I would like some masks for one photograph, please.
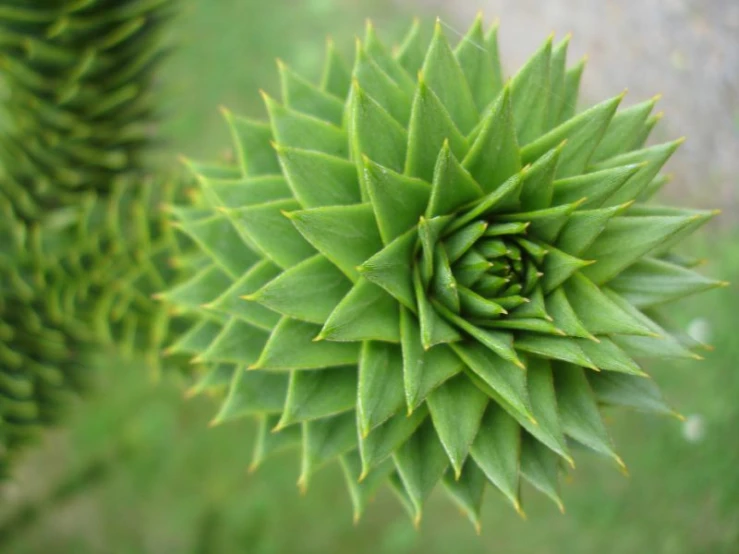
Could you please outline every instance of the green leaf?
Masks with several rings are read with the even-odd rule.
[[[177,308],[188,310],[198,310],[205,304],[216,298],[231,285],[231,281],[225,273],[216,266],[206,266],[188,280],[172,289],[158,295]]]
[[[596,171],[632,164],[646,164],[621,187],[614,192],[606,201],[606,205],[618,205],[638,198],[646,189],[670,157],[685,140],[680,139],[675,141],[629,152],[593,165],[589,168]]]
[[[281,418],[276,428],[280,429],[299,422],[325,418],[351,410],[355,408],[357,385],[358,381],[356,367],[351,366],[313,371],[291,371],[284,407]]]
[[[623,154],[631,150],[641,148],[639,137],[644,133],[649,115],[660,96],[656,96],[651,99],[620,111],[613,118],[603,138],[597,147],[593,155],[592,161],[597,162]]]
[[[346,454],[355,448],[357,443],[355,417],[354,412],[348,412],[327,418],[303,422],[303,446],[301,468],[301,474],[297,484],[303,491],[307,490],[310,476],[327,463],[333,461],[339,456]]]
[[[664,216],[642,217],[622,216],[610,220],[603,232],[591,246],[582,254],[589,259],[596,260],[595,264],[582,271],[596,284],[606,283],[648,253],[693,222],[696,216]]]
[[[249,372],[242,367],[238,367],[234,373],[227,397],[212,424],[217,424],[257,414],[270,413],[277,414],[282,411],[288,387],[288,375],[263,372]]]
[[[448,461],[444,450],[436,434],[433,423],[427,419],[414,433],[394,454],[394,462],[401,480],[415,511],[414,520],[418,523],[421,519],[423,504],[448,467]]]
[[[557,206],[535,211],[504,214],[498,216],[497,220],[503,222],[530,222],[529,228],[532,236],[548,243],[552,243],[556,241],[557,236],[569,219],[570,215],[581,205],[581,201],[575,203]]]
[[[445,231],[450,232],[455,231],[486,214],[490,213],[495,214],[507,211],[518,204],[518,198],[527,169],[525,168],[510,178],[498,188],[479,201],[475,206],[463,215],[456,218],[448,227]],[[524,222],[525,225],[530,226],[530,222]]]
[[[559,159],[562,151],[566,144],[562,142],[559,146],[551,150],[543,155],[535,161],[527,173],[522,186],[520,197],[522,211],[528,211],[545,209],[551,206],[553,194],[553,180],[558,167]]]
[[[329,316],[319,335],[320,340],[337,341],[359,341],[376,340],[396,343],[400,341],[399,328],[399,304],[384,289],[364,278],[360,278],[349,293],[340,302]]]
[[[336,125],[341,125],[344,106],[340,99],[319,89],[288,68],[282,61],[278,59],[278,68],[281,85],[282,99],[286,107],[309,115]]]
[[[513,505],[517,512],[521,513],[521,509],[519,497],[519,459],[521,443],[521,433],[519,424],[499,406],[494,402],[490,402],[482,419],[478,433],[470,451],[472,457],[476,463],[484,472],[488,480],[496,486]]]
[[[358,266],[382,249],[382,243],[372,207],[369,203],[349,206],[332,206],[292,212],[287,215],[299,232],[320,252],[346,274],[353,282],[359,278]]]
[[[197,243],[201,251],[208,255],[215,263],[234,280],[259,259],[245,244],[228,219],[221,214],[202,220],[183,222],[178,226]]]
[[[407,132],[386,110],[364,92],[355,80],[352,89],[352,93],[350,134],[353,158],[360,161],[364,155],[380,165],[399,172],[403,171],[406,156]]]
[[[345,131],[325,121],[287,108],[265,95],[264,100],[266,105],[275,139],[282,146],[305,149],[316,150],[331,155],[344,158],[348,157],[348,139]]]
[[[434,172],[433,182],[430,201],[427,202],[426,217],[432,218],[438,215],[446,215],[452,213],[462,206],[479,198],[483,195],[482,190],[467,171],[457,160],[452,152],[448,141],[445,141],[439,154]]]
[[[452,349],[473,373],[483,381],[493,392],[496,400],[500,399],[505,402],[506,406],[521,418],[526,419],[533,419],[526,384],[526,373],[520,368],[496,355],[484,346],[477,343],[471,342],[450,345]]]
[[[362,346],[359,368],[359,379],[357,399],[357,417],[359,432],[365,437],[378,426],[400,411],[404,403],[403,392],[403,364],[400,346],[374,341],[365,341]]]
[[[484,234],[489,224],[487,221],[477,220],[445,237],[444,242],[444,247],[449,258],[450,263],[455,263],[467,253],[478,241]]]
[[[599,453],[613,458],[619,466],[624,467],[623,461],[615,452],[610,438],[603,423],[591,389],[583,369],[571,364],[558,364],[553,371],[559,411],[565,433],[577,441]]]
[[[611,218],[621,214],[631,204],[627,204],[600,209],[578,211],[572,214],[557,238],[557,246],[569,254],[576,256],[581,255],[597,238],[603,232]]]
[[[630,314],[626,312],[586,277],[580,273],[575,273],[563,286],[568,299],[577,316],[589,332],[595,335],[621,334],[650,336],[654,333],[641,322]]]
[[[726,285],[726,282],[716,281],[705,277],[695,272],[672,263],[662,260],[647,258],[637,262],[621,273],[609,283],[609,286],[636,307],[642,309],[677,300],[693,294]]]
[[[237,209],[224,210],[226,214],[238,232],[257,247],[268,258],[282,268],[287,268],[315,254],[315,250],[311,246],[295,229],[286,216],[286,211],[297,209],[300,205],[294,200],[281,200]]]
[[[542,287],[545,294],[549,293],[557,288],[575,273],[580,270],[592,264],[592,261],[584,260],[570,255],[556,248],[550,246],[542,267]]]
[[[288,449],[299,447],[301,443],[302,435],[300,427],[295,426],[276,433],[272,431],[277,422],[279,416],[275,415],[258,416],[258,425],[252,459],[251,463],[249,467],[249,472],[256,471],[264,460],[264,459],[277,452]]]
[[[376,218],[378,228],[384,244],[388,244],[415,226],[428,205],[431,192],[431,187],[425,182],[415,178],[405,176],[377,164],[366,158],[363,162],[364,172],[364,181]]]
[[[165,350],[165,355],[186,354],[198,354],[207,348],[219,334],[222,327],[221,323],[207,319],[201,319],[184,333],[178,336],[174,342]]]
[[[482,471],[472,459],[468,458],[463,467],[461,475],[457,479],[449,471],[444,475],[443,483],[448,494],[470,520],[479,534],[481,530],[480,516],[482,507],[486,481],[485,475]]]
[[[398,47],[395,57],[400,65],[405,69],[408,74],[415,76],[423,64],[426,52],[426,48],[421,33],[421,28],[420,19],[414,19],[410,29]]]
[[[193,362],[226,363],[232,363],[247,366],[256,360],[264,347],[269,336],[266,331],[253,326],[237,318],[232,318],[223,328],[220,333],[215,339]]]
[[[198,375],[196,383],[186,391],[186,398],[190,398],[205,393],[216,394],[221,393],[223,388],[227,386],[232,382],[234,373],[238,369],[232,364],[216,364],[218,365],[209,366],[206,372],[202,375]]]
[[[462,286],[458,288],[455,287],[464,317],[467,318],[488,318],[492,319],[504,314],[508,312],[498,303],[494,301],[486,299],[475,292]],[[456,312],[461,311],[457,308]]]
[[[564,337],[554,337],[539,335],[528,334],[518,337],[515,341],[515,346],[517,350],[540,356],[548,359],[565,361],[592,369],[598,370],[591,359],[584,353],[577,339],[572,339]]]
[[[387,460],[376,467],[360,482],[362,463],[358,451],[352,451],[340,457],[340,462],[344,473],[346,485],[349,491],[353,507],[354,515],[354,523],[358,522],[366,507],[373,498],[377,490],[386,483],[390,473],[394,470],[394,465],[391,460]]]
[[[485,109],[502,87],[502,80],[498,65],[498,73],[493,71],[494,65],[488,48],[486,48],[482,16],[478,15],[469,31],[460,41],[455,50],[455,56],[462,70],[474,98],[477,108],[481,111]],[[499,63],[496,55],[495,63]],[[494,44],[497,46],[497,39]]]
[[[205,307],[209,309],[239,318],[253,325],[266,330],[272,330],[281,317],[274,312],[254,302],[245,300],[244,296],[252,294],[280,273],[280,269],[268,260],[262,260],[245,273],[218,297]]]
[[[521,163],[515,130],[510,88],[506,86],[496,100],[483,116],[481,130],[471,145],[468,153],[463,159],[462,164],[469,172],[485,193],[490,193],[501,187],[504,182],[521,170]]]
[[[290,268],[249,296],[249,300],[255,301],[281,314],[297,319],[314,323],[323,324],[342,299],[352,289],[352,284],[340,270],[319,253]],[[315,293],[320,290],[320,294]]]
[[[408,416],[401,414],[396,415],[379,427],[373,430],[368,436],[364,437],[360,434],[359,443],[362,462],[362,473],[360,477],[361,482],[376,467],[406,442],[427,417],[428,413],[427,408],[423,406]]]
[[[444,345],[437,345],[427,350],[423,348],[419,326],[415,318],[408,310],[401,308],[401,340],[403,364],[403,384],[406,402],[409,414],[418,408],[432,390],[448,379],[460,372],[462,368],[462,364],[452,351]]]
[[[588,209],[599,208],[604,202],[634,176],[643,166],[640,163],[631,165],[619,166],[563,179],[555,180],[553,194],[553,205],[559,205],[574,202],[585,198],[581,208]]]
[[[355,166],[349,161],[320,152],[280,146],[275,147],[284,172],[293,194],[303,208],[355,204],[361,201],[360,189]]]
[[[597,374],[587,374],[588,381],[598,401],[603,404],[629,408],[646,412],[680,417],[677,413],[665,403],[659,388],[653,380],[642,376],[624,374],[608,372]]]
[[[607,127],[624,95],[622,94],[600,103],[582,112],[525,146],[520,153],[524,163],[531,163],[566,139],[557,170],[557,178],[563,178],[583,173],[598,143],[605,132]]]
[[[411,104],[410,94],[413,90],[411,86],[408,94],[378,64],[375,59],[367,55],[359,39],[356,44],[356,54],[353,77],[365,93],[388,113],[398,123],[403,126],[407,125],[410,114]]]
[[[534,417],[533,419],[518,416],[517,412],[509,410],[505,404],[501,404],[518,422],[525,429],[537,439],[568,462],[574,468],[574,463],[569,453],[562,430],[558,410],[551,365],[549,361],[539,357],[531,357],[528,361],[528,365],[526,373],[529,396]]]
[[[433,178],[436,162],[443,145],[448,144],[448,148],[458,157],[466,156],[469,146],[464,136],[456,126],[442,102],[428,85],[421,73],[414,98],[409,126],[408,139],[408,153],[405,164],[405,174],[431,182]]]
[[[270,144],[272,140],[272,130],[267,123],[259,122],[233,115],[230,111],[224,110],[223,113],[230,128],[241,170],[242,176],[255,176],[279,174],[280,170],[276,155]]]
[[[451,323],[467,333],[480,342],[503,359],[508,361],[522,368],[524,368],[513,347],[513,336],[509,333],[498,331],[484,330],[471,324],[466,320],[451,312],[438,302],[432,301],[437,310],[446,319]]]
[[[437,344],[451,342],[461,339],[460,334],[436,312],[423,289],[418,266],[415,266],[413,277],[414,290],[416,295],[416,300],[420,325],[422,344],[426,350]]]
[[[428,84],[444,105],[458,128],[465,134],[469,133],[477,122],[479,115],[475,107],[475,101],[467,83],[463,70],[458,63],[444,34],[440,20],[437,20],[432,41],[427,51],[422,71]]]
[[[321,90],[342,99],[346,97],[348,93],[351,79],[350,71],[336,49],[333,40],[327,38],[325,61],[322,74],[321,83]]]
[[[360,275],[383,288],[403,305],[416,312],[416,305],[412,274],[412,259],[418,239],[416,230],[412,229],[403,235],[397,238],[375,255],[363,263],[358,269]]]
[[[577,341],[587,357],[591,359],[597,368],[604,370],[625,373],[644,377],[646,375],[634,361],[609,338],[602,336],[596,341],[580,339],[574,339]]]
[[[366,24],[365,41],[366,51],[383,71],[389,76],[405,91],[411,95],[415,86],[414,81],[399,62],[392,57],[378,37],[372,22],[368,19]]]
[[[547,113],[547,123],[544,130],[548,131],[555,127],[559,122],[559,115],[563,109],[563,104],[566,100],[565,95],[565,85],[566,63],[567,51],[571,35],[568,35],[553,48],[550,60],[550,76],[549,99]]]
[[[276,200],[288,199],[292,197],[292,193],[286,179],[280,175],[268,175],[257,177],[252,177],[244,179],[217,179],[198,177],[204,195],[214,207],[237,208],[265,203]]]
[[[574,66],[568,69],[565,74],[564,85],[564,95],[561,111],[559,115],[559,122],[561,123],[566,121],[574,116],[577,106],[577,102],[581,77],[585,66],[585,58],[584,58]]]
[[[429,394],[427,401],[434,426],[455,472],[455,476],[460,476],[463,465],[480,426],[482,416],[489,402],[488,397],[473,385],[465,374],[459,374],[441,385]]]
[[[567,299],[567,295],[562,287],[558,287],[550,294],[546,298],[546,311],[552,318],[554,324],[569,336],[583,338],[592,340],[595,338],[581,322]]]
[[[281,370],[320,369],[354,364],[359,361],[359,344],[322,341],[314,341],[321,330],[319,326],[289,318],[283,317],[273,331],[258,361],[249,369]]]
[[[544,131],[547,121],[547,103],[544,99],[548,98],[550,83],[549,73],[552,44],[552,40],[550,36],[545,43],[533,54],[511,80],[510,84],[516,135],[522,145],[526,145],[539,137]]]
[[[559,459],[553,451],[527,433],[523,433],[521,443],[521,458],[520,463],[522,476],[540,491],[553,500],[563,513],[564,507],[559,492]]]

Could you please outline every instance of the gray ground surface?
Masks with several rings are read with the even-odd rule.
[[[729,225],[739,220],[739,0],[396,0],[405,7],[439,15],[447,26],[464,32],[478,11],[482,10],[488,22],[500,17],[500,46],[504,64],[509,73],[519,66],[552,30],[559,38],[571,31],[570,57],[573,61],[587,53],[589,59],[583,79],[583,96],[586,101],[597,101],[612,96],[627,87],[630,91],[623,105],[635,103],[659,93],[664,94],[657,107],[666,114],[653,136],[655,141],[687,136],[687,141],[668,164],[675,180],[664,189],[664,197],[703,207],[721,207],[724,213],[717,223]]]

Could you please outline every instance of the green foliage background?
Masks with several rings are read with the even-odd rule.
[[[483,534],[478,538],[465,519],[437,495],[433,496],[418,534],[391,495],[383,491],[358,527],[351,526],[349,499],[336,472],[319,472],[307,496],[301,497],[296,486],[298,458],[289,453],[271,460],[254,475],[247,474],[253,431],[248,421],[207,429],[216,407],[205,398],[182,402],[183,383],[172,377],[153,385],[141,361],[117,361],[111,352],[100,352],[89,362],[100,370],[100,394],[79,406],[67,429],[49,436],[40,449],[29,454],[19,469],[17,482],[0,488],[0,552],[14,554],[44,552],[198,553],[363,552],[412,553],[457,552],[556,553],[629,552],[734,554],[739,543],[739,444],[736,440],[739,344],[735,339],[735,314],[739,312],[736,285],[681,303],[677,317],[685,325],[700,315],[712,330],[715,349],[702,363],[663,365],[654,372],[668,399],[686,415],[700,414],[704,426],[702,438],[692,443],[683,437],[683,425],[675,420],[621,413],[610,429],[631,472],[629,479],[594,459],[581,458],[574,481],[564,486],[563,495],[569,514],[563,517],[550,502],[526,489],[524,495],[529,521],[522,521],[501,499],[490,494],[483,511]],[[163,130],[173,147],[161,154],[159,164],[170,164],[175,153],[219,156],[229,142],[216,107],[222,103],[238,113],[261,114],[258,88],[276,92],[277,74],[273,59],[279,56],[310,77],[317,73],[323,48],[322,37],[330,32],[340,47],[351,52],[353,33],[361,33],[364,17],[371,16],[384,36],[392,36],[407,20],[406,13],[392,20],[398,9],[370,0],[271,0],[189,0],[170,31],[178,48],[161,73],[163,107],[168,118]],[[739,283],[739,230],[729,231],[711,227],[689,245],[690,251],[712,261],[706,273]],[[9,531],[3,524],[29,502],[45,498],[61,481],[100,458],[104,473],[68,499],[44,506],[32,524]]]

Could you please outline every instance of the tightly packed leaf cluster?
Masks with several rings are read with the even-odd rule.
[[[369,25],[350,71],[330,47],[322,81],[315,87],[280,63],[282,102],[265,95],[268,123],[227,115],[239,164],[229,167],[191,164],[202,188],[199,203],[173,209],[181,229],[201,247],[201,258],[189,281],[163,295],[170,302],[197,317],[197,323],[170,350],[193,355],[210,368],[195,391],[226,386],[227,394],[216,422],[251,416],[260,422],[254,465],[271,452],[293,445],[302,449],[301,487],[324,463],[341,461],[358,518],[375,488],[388,481],[417,522],[424,500],[439,481],[477,525],[485,485],[493,485],[521,512],[520,483],[523,477],[561,506],[557,480],[561,468],[574,465],[570,446],[579,444],[622,465],[602,420],[601,407],[611,405],[672,414],[641,365],[648,358],[695,358],[690,345],[667,330],[659,308],[675,299],[720,285],[691,271],[692,264],[668,253],[671,247],[714,214],[642,203],[667,181],[658,172],[681,141],[645,147],[645,139],[660,116],[651,114],[656,98],[618,111],[622,94],[580,112],[575,110],[582,63],[566,68],[567,39],[554,45],[550,37],[511,79],[503,81],[495,27],[486,34],[479,19],[453,50],[438,22],[429,43],[417,23],[392,55]]]
[[[0,5],[0,65],[9,94],[5,104],[7,134],[0,143],[0,156],[8,176],[2,188],[24,219],[38,219],[47,209],[78,202],[77,195],[93,190],[107,193],[112,179],[124,172],[136,172],[144,167],[144,157],[152,145],[151,124],[155,116],[151,88],[154,70],[164,54],[160,44],[161,29],[177,3],[166,0],[127,1],[113,0],[1,0]]]
[[[58,209],[41,224],[26,224],[18,218],[7,201],[3,202],[0,226],[0,282],[0,456],[4,469],[23,444],[34,437],[43,426],[56,422],[68,399],[86,388],[92,377],[83,354],[92,346],[114,347],[117,355],[144,353],[152,371],[160,365],[159,354],[164,344],[171,339],[170,318],[167,308],[151,298],[154,293],[176,282],[177,269],[171,262],[183,240],[175,236],[167,217],[159,210],[162,204],[176,200],[177,186],[168,183],[142,182],[137,187],[123,179],[114,185],[106,203],[92,195],[81,197],[79,206]]]

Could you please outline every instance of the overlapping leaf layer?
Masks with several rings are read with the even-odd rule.
[[[192,164],[202,189],[198,204],[173,209],[182,230],[200,246],[202,259],[188,281],[163,295],[169,302],[196,316],[197,324],[171,347],[172,352],[191,354],[211,368],[195,391],[224,387],[228,391],[216,422],[255,416],[260,429],[254,464],[273,451],[292,446],[302,449],[301,486],[328,461],[341,461],[358,518],[374,488],[388,481],[417,521],[425,498],[439,481],[476,524],[486,484],[498,490],[520,511],[520,481],[525,479],[561,505],[558,489],[559,468],[572,464],[571,445],[577,443],[622,465],[600,416],[601,405],[619,405],[660,413],[672,413],[641,365],[647,358],[694,358],[689,345],[670,333],[657,310],[666,302],[720,285],[693,272],[690,263],[668,254],[669,248],[713,214],[642,203],[667,181],[658,173],[680,141],[646,147],[644,141],[659,117],[651,114],[656,98],[619,111],[622,94],[578,113],[575,109],[582,64],[566,68],[567,41],[547,41],[510,80],[503,81],[495,27],[486,34],[479,19],[453,50],[438,23],[429,42],[416,24],[402,45],[390,53],[369,25],[350,71],[329,48],[323,80],[315,87],[281,64],[282,101],[264,96],[270,120],[261,123],[227,113],[239,164],[230,168]]]
[[[170,0],[1,0],[0,5],[0,44],[3,50],[2,71],[8,94],[5,109],[8,121],[4,123],[7,134],[0,143],[0,156],[7,175],[2,189],[23,219],[37,219],[50,208],[79,202],[78,195],[94,190],[107,194],[112,179],[124,172],[135,172],[145,166],[144,158],[153,144],[151,124],[155,116],[151,93],[154,70],[165,53],[160,44],[161,25],[171,14],[177,3]]]
[[[162,346],[179,332],[170,326],[168,308],[151,298],[155,292],[175,283],[179,270],[170,262],[186,239],[176,236],[160,205],[176,200],[179,187],[172,183],[141,182],[136,184],[122,181],[114,185],[106,202],[89,195],[79,206],[58,209],[42,224],[24,224],[16,215],[7,201],[3,203],[0,219],[0,465],[4,472],[22,445],[35,437],[41,428],[56,421],[70,398],[91,382],[90,369],[84,363],[83,353],[90,346],[115,346],[117,356],[135,352],[145,354],[152,371],[158,370]]]

